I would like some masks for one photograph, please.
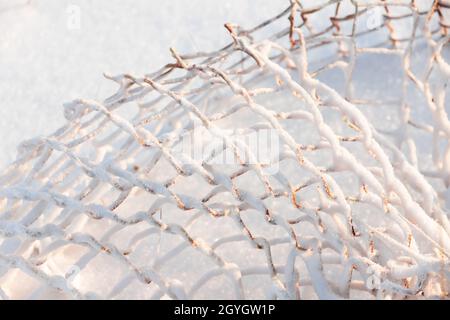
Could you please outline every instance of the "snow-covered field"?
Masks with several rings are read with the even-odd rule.
[[[230,38],[222,24],[231,22],[250,27],[276,14],[287,5],[286,1],[254,0],[226,0],[222,1],[200,0],[172,0],[168,1],[146,0],[120,1],[114,0],[0,0],[0,169],[15,159],[17,146],[22,140],[49,134],[64,124],[62,104],[77,98],[89,98],[103,100],[115,87],[101,75],[105,72],[114,74],[127,73],[141,75],[155,70],[171,60],[169,47],[174,47],[183,52],[192,52],[216,49],[228,43]]]

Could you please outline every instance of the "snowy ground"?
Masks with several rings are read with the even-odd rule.
[[[0,149],[0,168],[15,159],[17,146],[22,140],[51,133],[63,124],[62,104],[75,98],[91,98],[101,100],[109,94],[114,87],[102,77],[103,72],[144,74],[157,68],[170,60],[168,48],[172,46],[183,52],[215,49],[229,42],[229,37],[223,27],[223,22],[232,22],[247,26],[252,26],[276,14],[287,5],[288,1],[250,0],[231,0],[223,1],[199,0],[173,0],[167,1],[145,0],[122,1],[114,0],[0,0]]]

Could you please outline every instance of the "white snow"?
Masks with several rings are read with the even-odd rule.
[[[171,60],[169,46],[188,53],[203,50],[212,50],[227,44],[231,39],[222,24],[229,22],[251,27],[278,13],[288,5],[288,1],[253,0],[227,0],[223,1],[199,0],[172,0],[168,1],[146,0],[123,1],[117,0],[0,0],[0,149],[0,169],[15,159],[17,147],[21,141],[40,135],[46,136],[64,124],[63,103],[79,98],[101,100],[115,89],[111,82],[103,78],[103,72],[114,74],[127,73],[142,75],[153,71]]]

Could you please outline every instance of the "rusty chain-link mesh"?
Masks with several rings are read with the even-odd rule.
[[[446,96],[450,70],[448,59],[450,3],[441,1],[307,1],[294,1],[278,16],[252,29],[226,24],[233,43],[215,52],[184,55],[171,50],[175,62],[143,77],[129,75],[105,76],[119,85],[118,92],[103,102],[80,100],[65,105],[66,125],[50,136],[27,141],[20,146],[17,159],[0,178],[0,298],[126,298],[151,299],[242,298],[447,298],[449,290],[450,225],[448,219],[450,202],[450,123],[445,109],[450,105]],[[244,134],[268,129],[278,138],[278,152],[268,161],[258,162],[250,149],[230,138],[228,128]],[[182,140],[197,131],[211,134],[219,143],[200,158],[179,150]],[[238,159],[232,164],[213,160],[230,151]],[[197,139],[195,143],[202,146],[207,140]]]

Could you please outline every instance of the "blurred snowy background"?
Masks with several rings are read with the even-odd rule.
[[[172,46],[182,53],[216,49],[228,43],[230,39],[223,26],[226,21],[250,27],[278,13],[288,5],[288,0],[170,0],[166,1],[152,0],[0,0],[0,169],[15,159],[17,145],[23,140],[36,136],[49,134],[64,124],[62,104],[76,98],[95,99],[101,101],[114,91],[115,86],[103,77],[104,72],[113,74],[126,73],[141,75],[153,71],[171,60],[168,48]]]

